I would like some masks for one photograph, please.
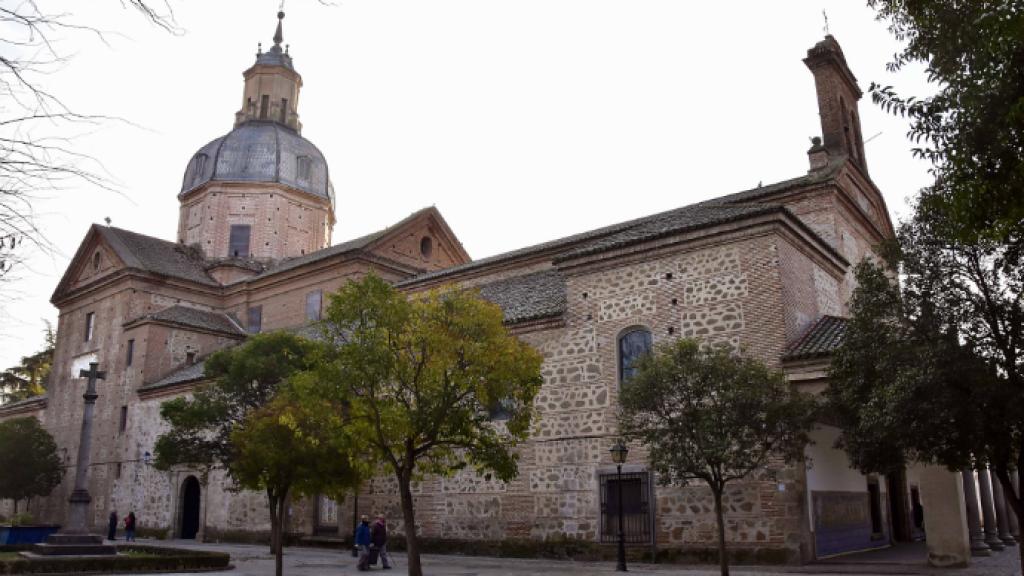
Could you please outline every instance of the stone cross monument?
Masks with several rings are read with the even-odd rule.
[[[88,468],[90,463],[91,441],[94,408],[98,395],[96,391],[96,381],[105,379],[105,372],[99,371],[97,362],[91,362],[88,370],[80,370],[80,378],[87,378],[87,388],[84,396],[84,408],[76,468],[75,484],[69,500],[69,510],[66,524],[59,532],[48,537],[47,543],[35,545],[34,551],[40,554],[57,555],[116,554],[116,546],[103,544],[102,536],[90,533],[88,525],[89,507],[91,500],[88,490]]]

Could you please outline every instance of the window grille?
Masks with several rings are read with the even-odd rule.
[[[651,494],[650,477],[649,472],[631,472],[621,474],[622,491],[623,526],[626,544],[649,544],[652,540]],[[618,541],[619,479],[616,473],[600,474],[601,530],[601,542],[614,543]]]

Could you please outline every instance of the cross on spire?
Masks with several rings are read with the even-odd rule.
[[[826,36],[830,34],[827,12],[823,9],[822,12],[823,17],[824,21],[824,25],[823,29]],[[283,5],[283,0],[282,2],[282,7]]]

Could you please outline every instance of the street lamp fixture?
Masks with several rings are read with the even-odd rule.
[[[622,466],[626,461],[628,454],[628,447],[622,439],[618,439],[610,450],[612,460],[617,466],[617,491],[618,538],[617,571],[627,571],[625,555],[624,518],[623,499]]]
[[[152,455],[149,451],[145,451],[142,458],[144,465],[148,466],[151,464],[152,460]]]

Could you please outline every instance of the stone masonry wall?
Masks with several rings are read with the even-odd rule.
[[[567,278],[568,309],[564,327],[526,333],[521,337],[542,352],[544,382],[535,402],[537,417],[529,440],[520,447],[519,477],[506,484],[464,470],[452,478],[426,478],[414,488],[419,533],[425,537],[494,540],[511,538],[600,540],[600,475],[615,472],[608,451],[616,432],[615,417],[619,384],[617,338],[628,328],[640,326],[651,329],[656,343],[683,336],[731,345],[776,365],[786,343],[780,284],[779,238],[766,236],[651,258],[576,272]],[[778,462],[770,470],[749,481],[735,484],[726,496],[728,538],[732,546],[793,552],[800,546],[802,475]],[[655,537],[661,548],[711,548],[714,544],[712,500],[704,487],[654,487]],[[400,510],[393,478],[377,478],[360,498],[360,513],[386,513],[400,533]],[[645,471],[643,447],[632,446],[627,470]]]

